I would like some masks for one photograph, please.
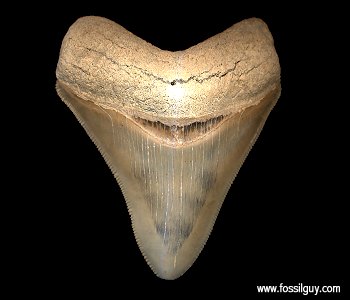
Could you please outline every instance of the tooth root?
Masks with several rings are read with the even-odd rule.
[[[174,279],[182,275],[194,262],[207,240],[223,201],[232,182],[259,133],[268,115],[279,95],[279,89],[273,90],[257,104],[234,114],[221,117],[217,126],[211,126],[215,120],[193,126],[165,128],[166,126],[156,123],[148,127],[134,119],[125,116],[113,110],[104,108],[74,95],[68,87],[58,81],[57,86],[58,93],[75,115],[99,149],[116,178],[126,200],[137,242],[146,260],[156,275],[165,279]],[[201,126],[204,133],[191,143],[186,143],[186,136],[197,135]],[[193,133],[196,127],[197,132]]]

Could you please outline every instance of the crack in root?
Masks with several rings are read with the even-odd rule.
[[[202,77],[203,74],[208,73],[208,71],[202,71],[199,75],[195,75],[191,76],[186,79],[178,78],[171,80],[167,80],[148,71],[142,68],[138,67],[134,65],[125,64],[121,64],[116,61],[105,53],[88,47],[83,48],[89,51],[94,52],[104,57],[113,64],[117,65],[120,69],[124,71],[130,75],[124,68],[133,68],[145,75],[153,78],[167,84],[175,85],[176,83],[183,84],[193,80],[199,83],[209,80],[214,77],[219,78],[223,77],[235,70],[237,66],[241,61],[239,60],[234,63],[233,67],[229,68],[225,72],[219,71],[210,74],[205,77]]]

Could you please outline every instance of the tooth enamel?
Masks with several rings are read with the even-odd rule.
[[[193,263],[202,249],[209,235],[226,194],[240,167],[260,132],[280,93],[280,69],[272,38],[265,24],[260,19],[249,19],[241,22],[202,43],[181,52],[163,51],[145,42],[111,21],[98,17],[85,17],[76,21],[71,27],[63,40],[57,70],[57,91],[61,98],[70,108],[98,148],[117,179],[127,203],[136,240],[145,258],[155,274],[164,279],[175,279],[182,275]]]

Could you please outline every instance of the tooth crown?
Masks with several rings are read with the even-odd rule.
[[[176,147],[160,142],[158,137],[154,137],[139,130],[139,125],[127,117],[112,110],[108,110],[77,97],[58,83],[58,93],[73,112],[97,146],[114,174],[123,192],[132,221],[135,236],[142,253],[155,274],[164,279],[175,279],[183,274],[193,263],[202,249],[211,231],[218,213],[230,186],[248,152],[256,139],[268,114],[276,102],[279,90],[274,90],[258,105],[225,119],[218,130],[213,130],[199,139],[181,147]]]
[[[259,19],[252,18],[236,24],[225,31],[205,41],[186,50],[174,52],[164,51],[142,40],[110,20],[99,17],[84,17],[77,20],[70,28],[63,41],[56,73],[59,80],[69,86],[75,94],[82,98],[95,102],[104,107],[152,121],[159,121],[170,126],[190,124],[194,121],[204,120],[238,111],[243,108],[258,103],[266,94],[266,90],[276,88],[279,81],[280,72],[278,60],[273,44],[273,39],[265,23]]]

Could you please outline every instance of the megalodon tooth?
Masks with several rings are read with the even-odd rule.
[[[155,274],[163,279],[176,279],[188,270],[200,253],[208,238],[225,197],[239,169],[258,136],[270,112],[280,96],[280,67],[272,36],[267,26],[262,20],[255,18],[244,20],[205,41],[183,51],[166,51],[153,46],[112,21],[101,17],[89,16],[78,19],[69,29],[63,40],[56,72],[58,94],[74,114],[98,148],[117,180],[126,201],[137,243],[144,257]]]

